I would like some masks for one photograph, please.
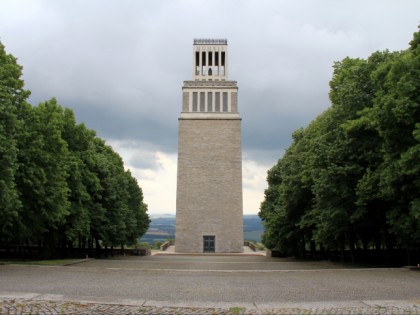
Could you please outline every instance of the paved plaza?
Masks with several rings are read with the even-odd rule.
[[[386,268],[369,269],[365,268],[354,268],[328,262],[301,262],[261,256],[199,255],[164,255],[143,257],[120,257],[104,260],[88,260],[69,266],[0,265],[0,298],[1,314],[189,314],[384,314],[420,314],[420,272],[399,268],[390,269]]]

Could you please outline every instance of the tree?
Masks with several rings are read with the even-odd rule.
[[[149,217],[147,213],[147,205],[143,201],[143,194],[141,189],[138,184],[137,180],[133,177],[130,171],[126,171],[125,175],[127,179],[127,187],[126,187],[128,194],[127,204],[129,213],[126,219],[126,226],[125,235],[125,244],[130,245],[135,245],[138,241],[140,236],[145,234],[149,226],[150,222]]]
[[[49,250],[48,256],[54,256],[55,238],[59,227],[63,225],[69,213],[69,203],[68,199],[69,189],[67,182],[68,174],[68,158],[69,154],[67,144],[62,138],[61,134],[63,129],[63,111],[54,98],[35,107],[28,105],[19,113],[25,123],[19,136],[18,140],[19,151],[18,156],[19,166],[16,179],[22,206],[19,218],[20,225],[16,235],[21,241],[34,240],[42,240]]]
[[[78,242],[78,247],[92,249],[94,240],[99,254],[101,247],[129,244],[135,244],[141,235],[145,233],[150,222],[147,212],[147,206],[143,201],[143,193],[136,180],[129,171],[125,171],[123,162],[120,156],[91,130],[76,122],[73,111],[60,106],[54,98],[34,107],[26,102],[30,92],[24,89],[24,82],[20,79],[22,69],[13,56],[6,54],[4,46],[0,44],[0,242],[8,244],[13,242],[22,245],[38,245],[44,252],[45,257],[54,257],[56,248],[61,247],[63,257]]]
[[[130,172],[125,171],[121,157],[102,141],[98,139],[95,141],[97,156],[97,162],[95,170],[94,170],[98,177],[101,189],[97,200],[99,212],[92,212],[96,217],[91,219],[91,231],[93,236],[96,240],[97,244],[101,243],[106,247],[128,244],[133,245],[137,242],[141,235],[145,233],[149,225],[150,220],[147,214],[147,207],[143,202],[143,194],[135,179],[132,177]]]
[[[95,154],[93,143],[95,136],[95,132],[86,128],[84,124],[77,124],[72,110],[68,109],[64,109],[63,121],[64,120],[62,136],[66,142],[69,150],[68,160],[67,158],[68,174],[67,182],[69,187],[69,192],[68,199],[70,203],[69,214],[64,225],[60,227],[62,248],[65,248],[68,244],[71,249],[77,240],[80,248],[86,239],[90,237],[90,219],[89,212],[95,210],[94,198],[100,189],[98,180],[95,174],[93,174],[89,166],[92,164],[92,159]]]
[[[261,205],[259,214],[263,221],[266,231],[263,237],[263,243],[269,248],[276,249],[287,255],[302,256],[305,249],[306,240],[310,240],[311,226],[306,226],[302,228],[298,228],[301,219],[310,207],[312,197],[311,192],[305,182],[304,177],[303,165],[306,158],[305,151],[305,130],[298,130],[293,135],[293,142],[290,148],[286,151],[284,156],[278,162],[268,173],[267,179],[269,186],[265,193],[265,199]]]
[[[375,52],[367,60],[347,58],[335,63],[333,77],[330,83],[330,97],[332,106],[303,129],[293,134],[293,142],[274,168],[269,173],[268,181],[269,185],[260,213],[266,227],[264,240],[267,247],[279,249],[290,254],[308,247],[308,239],[330,249],[340,248],[343,260],[345,248],[349,248],[354,262],[354,250],[362,242],[365,253],[373,242],[377,251],[386,248],[388,253],[397,246],[407,249],[409,261],[411,252],[416,252],[420,245],[420,77],[420,32],[416,32],[406,52]],[[275,173],[276,181],[271,179]]]
[[[22,72],[22,67],[17,64],[16,59],[11,55],[6,53],[5,48],[0,41],[0,239],[9,239],[13,233],[12,231],[18,217],[18,210],[20,206],[17,189],[15,181],[15,177],[18,166],[17,159],[17,133],[19,132],[20,122],[17,116],[17,112],[29,96],[30,92],[24,89],[24,83],[21,78]]]
[[[385,63],[374,74],[373,78],[378,87],[378,91],[374,106],[371,111],[366,114],[372,121],[382,140],[383,161],[379,170],[379,185],[382,196],[390,205],[387,217],[391,232],[406,249],[410,261],[410,251],[419,248],[420,244],[420,219],[419,198],[420,186],[419,182],[420,174],[418,166],[420,161],[418,154],[419,146],[420,96],[420,32],[416,32],[409,49],[396,55]]]

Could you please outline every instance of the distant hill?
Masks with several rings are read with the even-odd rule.
[[[258,243],[261,242],[262,235],[264,232],[264,228],[261,221],[260,217],[257,215],[244,215],[243,219],[244,231],[244,239],[249,241],[253,241]]]
[[[165,214],[161,215],[151,215],[151,222],[148,230],[145,235],[141,238],[141,242],[153,244],[157,242],[163,242],[169,239],[175,239],[175,228],[176,220],[175,215],[169,214]],[[250,241],[261,242],[261,238],[264,230],[261,220],[257,215],[243,215],[244,235],[244,239]]]

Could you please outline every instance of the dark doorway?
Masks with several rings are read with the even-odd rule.
[[[210,236],[207,235],[203,236],[203,252],[215,252],[215,236]]]

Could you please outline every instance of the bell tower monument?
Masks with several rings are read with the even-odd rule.
[[[193,46],[193,81],[184,81],[182,97],[182,110],[179,119],[178,158],[175,252],[195,253],[206,252],[234,253],[243,251],[243,218],[241,132],[241,120],[238,110],[237,96],[238,92],[237,82],[228,80],[228,47],[226,39],[195,39]]]

